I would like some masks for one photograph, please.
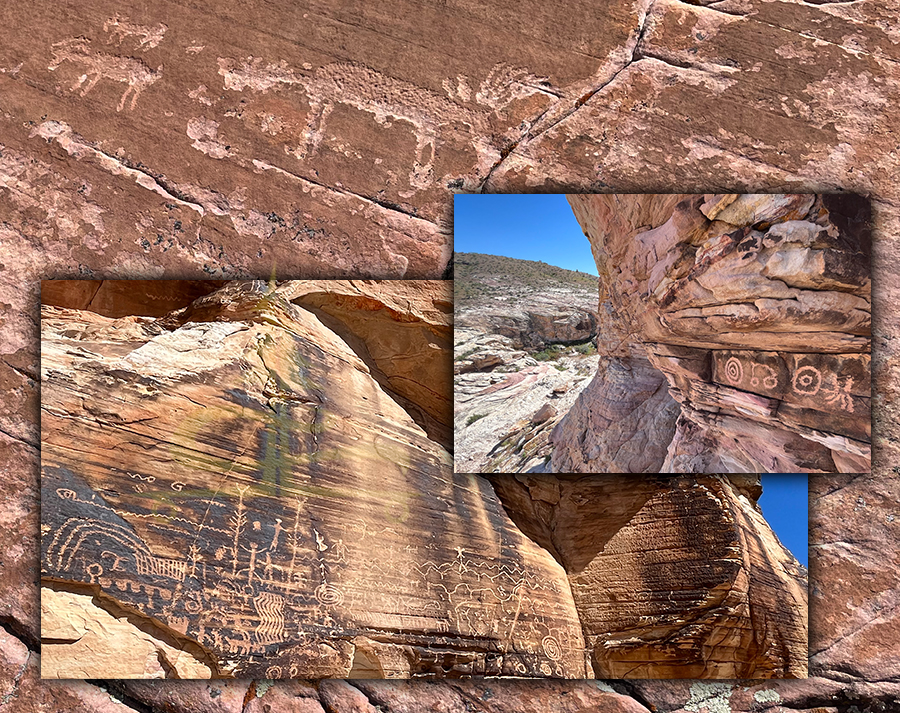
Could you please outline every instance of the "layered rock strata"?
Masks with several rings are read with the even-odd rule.
[[[552,449],[549,437],[555,425],[568,411],[597,368],[595,342],[600,321],[597,312],[597,276],[532,261],[474,253],[458,253],[454,259],[454,407],[455,469],[460,472],[544,472],[549,462]]]
[[[860,197],[844,195],[706,195],[573,195],[568,198],[592,248],[601,277],[601,352],[606,356],[594,380],[551,436],[554,447],[552,466],[556,472],[626,469],[667,472],[729,471],[734,472],[868,472],[871,458],[871,230],[869,202]],[[637,439],[650,441],[648,448],[621,448]]]
[[[580,624],[562,567],[510,523],[487,483],[474,476],[452,474],[451,456],[382,387],[353,345],[364,343],[376,364],[391,345],[397,368],[423,348],[418,323],[440,334],[446,322],[447,283],[339,285],[232,283],[163,317],[107,318],[87,311],[45,306],[42,317],[42,573],[48,619],[42,673],[46,677],[154,676],[365,677],[492,675],[581,677],[586,673]],[[150,631],[126,658],[121,652],[90,654],[104,643],[91,640],[112,616],[107,599],[129,614],[121,625],[135,641],[138,629]],[[316,316],[317,311],[337,313],[336,323],[352,325],[336,333]],[[93,595],[101,612],[91,628],[82,612]],[[438,372],[426,382],[437,394],[449,393]],[[191,643],[180,657],[172,655],[178,641]],[[292,304],[315,298],[316,311]],[[380,329],[370,329],[370,320],[381,312]],[[449,366],[449,345],[437,346]],[[420,408],[430,407],[427,391]]]
[[[807,574],[773,534],[757,506],[759,479],[742,475],[733,481],[724,476],[496,476],[490,479],[514,521],[563,565],[570,581],[594,675],[600,678],[805,678],[807,671]]]
[[[404,407],[411,402],[427,410],[433,393],[450,393],[440,368],[415,372],[430,389],[393,397],[390,380],[430,348],[449,366],[447,283],[232,282],[161,316],[111,317],[58,305],[81,299],[81,290],[50,284],[57,305],[42,310],[42,675],[49,678],[214,678],[240,676],[339,678],[460,677],[474,675],[533,677],[793,677],[805,675],[805,579],[754,508],[758,490],[711,475],[695,482],[662,476],[508,481],[452,472],[450,455]],[[197,286],[170,284],[150,292],[188,296]],[[107,291],[135,300],[141,286],[109,285]],[[546,407],[531,420],[538,427],[557,415]],[[748,616],[764,611],[772,626],[760,628]]]
[[[446,130],[435,147],[436,165],[455,165],[450,179],[398,203],[393,186],[411,173],[416,149],[407,121],[377,123],[372,113],[340,102],[305,173],[275,160],[294,138],[285,117],[303,125],[308,105],[286,85],[267,94],[249,113],[236,111],[215,64],[219,55],[262,57],[296,67],[351,61],[438,94],[446,87],[473,100],[490,68],[501,62],[573,88],[534,107],[535,95],[513,105],[512,122],[491,134],[499,157],[484,186],[491,191],[813,190],[856,190],[872,196],[876,219],[875,304],[896,305],[900,292],[893,265],[900,261],[896,93],[900,55],[892,0],[840,3],[747,0],[695,5],[669,0],[610,7],[496,3],[464,13],[453,3],[430,5],[426,22],[415,21],[423,6],[343,6],[310,13],[295,5],[223,2],[215,7],[100,2],[64,4],[43,1],[8,5],[0,51],[2,150],[0,165],[3,328],[0,332],[0,465],[5,476],[0,480],[0,699],[6,712],[58,711],[255,713],[282,706],[318,713],[434,710],[509,713],[554,708],[561,713],[790,710],[884,712],[900,704],[893,645],[898,613],[897,519],[900,442],[894,434],[898,413],[900,315],[888,308],[875,312],[873,476],[813,476],[811,481],[811,680],[726,682],[650,681],[630,686],[591,681],[305,682],[119,682],[40,681],[38,631],[38,283],[47,276],[81,278],[252,276],[314,276],[365,276],[400,262],[387,253],[429,256],[430,243],[409,239],[426,231],[448,245],[450,238],[415,215],[449,215],[453,189],[466,182],[483,146],[454,141]],[[67,61],[51,71],[53,44],[83,35],[108,63],[135,57],[161,75],[131,106],[116,110],[127,83],[98,75],[76,87],[84,68]],[[185,128],[202,113],[229,140],[245,120],[261,122],[223,151],[250,151],[259,168],[245,170],[191,145],[216,150],[211,138],[190,139]],[[66,122],[85,142],[70,153],[33,130],[47,120]],[[442,264],[436,259],[406,273],[438,279]],[[285,28],[303,28],[303,43],[284,37]],[[100,150],[119,163],[104,163]]]
[[[514,349],[538,350],[549,345],[584,343],[596,337],[599,322],[596,299],[597,288],[593,276],[537,262],[476,253],[458,253],[454,256],[455,294],[455,322],[457,327],[508,338]]]

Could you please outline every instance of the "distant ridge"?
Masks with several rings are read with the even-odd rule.
[[[506,292],[524,287],[535,290],[556,287],[566,287],[598,292],[598,277],[585,272],[568,270],[542,262],[478,253],[456,253],[454,257],[454,296],[457,304],[474,301],[502,292]]]

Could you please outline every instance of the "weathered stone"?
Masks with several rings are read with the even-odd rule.
[[[834,201],[812,195],[743,195],[709,196],[701,206],[697,195],[666,204],[673,213],[655,228],[631,217],[652,209],[660,222],[666,215],[654,196],[573,195],[568,198],[593,247],[601,277],[601,292],[614,306],[614,330],[629,346],[617,348],[632,380],[636,355],[646,353],[651,365],[665,374],[669,393],[681,407],[678,428],[661,403],[637,419],[632,414],[636,403],[644,403],[639,386],[611,378],[621,370],[614,361],[602,361],[598,375],[554,432],[554,472],[610,472],[642,467],[641,472],[708,470],[829,472],[869,470],[871,431],[871,304],[870,257],[863,199]],[[667,447],[665,462],[611,461],[606,454],[620,454],[621,437],[610,439],[608,429],[644,431],[661,419],[671,431],[654,433],[648,455]],[[813,244],[821,239],[823,248],[786,248],[786,239]],[[704,212],[715,221],[702,226]]]
[[[114,603],[96,595],[87,588],[60,586],[48,583],[41,591],[41,677],[47,679],[99,679],[115,673],[117,678],[139,678],[158,679],[167,678],[200,679],[210,678],[219,673],[216,663],[200,647],[180,639],[175,631],[169,631],[146,618],[122,610]]]
[[[601,359],[598,373],[581,393],[569,412],[559,421],[550,437],[553,448],[551,460],[552,471],[560,473],[585,472],[661,472],[668,445],[672,438],[679,407],[667,391],[665,377],[649,365],[645,359]]]
[[[632,682],[630,690],[658,711],[721,709],[884,712],[900,705],[896,684],[852,682],[844,672],[866,663],[839,643],[855,630],[893,615],[876,607],[878,588],[897,589],[889,516],[896,515],[896,477],[889,470],[900,461],[900,442],[892,435],[898,418],[900,312],[887,308],[900,300],[893,266],[900,264],[896,152],[898,52],[895,8],[883,0],[853,3],[728,0],[707,7],[663,0],[631,6],[473,6],[465,17],[453,3],[423,8],[335,6],[300,19],[298,6],[219,3],[216,15],[198,6],[130,5],[105,2],[8,4],[0,50],[3,152],[0,197],[2,257],[0,350],[5,358],[22,348],[37,363],[38,280],[47,277],[206,277],[209,271],[268,278],[277,260],[278,276],[337,276],[350,265],[361,278],[385,263],[382,245],[398,247],[424,223],[347,194],[370,182],[390,200],[412,170],[416,147],[407,121],[378,125],[370,112],[339,102],[330,116],[318,154],[308,159],[309,178],[322,177],[322,188],[300,183],[267,167],[235,176],[228,160],[201,154],[192,142],[217,152],[204,124],[186,128],[195,114],[211,111],[222,135],[253,120],[239,148],[281,154],[282,144],[300,141],[278,117],[305,124],[306,99],[292,99],[288,85],[254,97],[270,102],[249,114],[224,117],[237,104],[222,95],[249,96],[251,89],[226,93],[215,61],[223,45],[240,44],[230,55],[321,66],[331,61],[359,63],[441,95],[443,81],[458,94],[477,93],[490,68],[499,62],[550,78],[553,92],[576,81],[560,96],[534,94],[514,103],[508,116],[530,133],[514,146],[502,129],[490,138],[510,150],[489,176],[488,190],[708,191],[713,190],[852,190],[873,196],[876,218],[874,467],[879,477],[856,484],[853,495],[812,501],[812,543],[834,542],[821,566],[812,547],[812,583],[830,596],[814,610],[832,644],[827,678],[765,684],[782,698],[741,699],[741,683]],[[18,697],[4,705],[10,711],[143,710],[240,712],[248,682],[128,682],[134,701],[122,705],[90,683],[36,681],[37,665],[31,662]],[[124,164],[224,195],[246,184],[243,212],[265,213],[294,203],[312,207],[296,243],[280,223],[269,239],[260,219],[260,236],[236,234],[229,217],[199,212],[136,183],[134,174],[113,174],[89,156],[79,158],[29,132],[47,119],[64,121]],[[494,710],[609,710],[613,704],[593,682],[471,681],[444,708],[461,712],[474,705]],[[24,449],[13,457],[19,476],[4,495],[28,508],[20,527],[0,528],[4,540],[0,603],[28,602],[36,631],[35,553],[23,538],[38,538],[35,459]],[[85,34],[91,50],[111,56],[139,58],[161,77],[116,111],[127,83],[102,77],[83,95],[71,88],[85,68],[66,59],[53,71],[53,43]],[[449,189],[478,187],[468,170],[484,142],[469,150],[448,127],[435,147],[438,164],[459,164]],[[450,193],[439,187],[403,200],[405,205],[449,215]],[[3,392],[8,417],[37,428],[37,395],[15,403]],[[458,684],[405,684],[407,710],[421,710],[433,690]],[[810,479],[821,494],[847,481],[831,476]],[[866,547],[855,534],[870,523],[884,527]],[[303,46],[282,36],[302,27]],[[857,509],[869,489],[882,495]],[[152,48],[161,24],[168,34]],[[437,267],[421,277],[439,278]]]
[[[531,424],[536,425],[540,424],[557,415],[557,410],[552,404],[546,403],[531,417]]]
[[[329,329],[313,312],[288,301],[302,286],[233,283],[159,319],[125,317],[115,320],[87,312],[47,306],[42,343],[43,577],[94,586],[104,596],[173,632],[187,654],[193,647],[214,663],[214,675],[345,677],[376,670],[385,676],[491,675],[584,676],[580,626],[564,574],[549,555],[520,534],[504,514],[489,485],[476,476],[452,474],[450,458],[381,387],[352,345],[358,323],[346,316]],[[111,650],[95,664],[120,675],[158,675],[170,654],[155,638],[134,648],[134,662]],[[101,644],[78,630],[63,637],[47,616],[46,640],[74,640],[54,647],[45,671],[66,676],[78,654]],[[395,314],[395,330],[419,329],[408,311]],[[422,377],[439,394],[448,387],[427,371]],[[431,302],[437,301],[447,285],[432,283]],[[146,659],[159,653],[158,669],[146,670]],[[406,350],[407,340],[381,340]],[[368,297],[357,305],[365,313],[373,303]]]
[[[591,340],[597,329],[597,277],[531,261],[463,252],[455,259],[454,404],[454,469],[463,472],[545,472],[553,450],[549,438],[555,424],[566,413],[588,381],[598,360]],[[533,417],[552,397],[554,412],[536,422]],[[491,369],[490,377],[478,372]]]
[[[519,527],[553,554],[566,569],[583,626],[595,676],[602,678],[732,678],[805,677],[807,668],[806,573],[772,533],[754,502],[746,497],[752,485],[741,480],[741,491],[725,477],[610,476],[491,476],[496,490]],[[535,486],[543,480],[555,484],[558,495],[549,503]]]

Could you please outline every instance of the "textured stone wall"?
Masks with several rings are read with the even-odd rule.
[[[310,711],[533,710],[552,704],[560,711],[626,711],[891,710],[900,696],[896,679],[898,477],[898,346],[898,215],[898,41],[894,0],[815,4],[777,0],[725,0],[706,7],[668,0],[609,6],[473,5],[300,6],[225,2],[210,6],[95,1],[65,5],[41,0],[3,5],[0,52],[0,211],[2,332],[0,338],[2,511],[0,515],[0,704],[9,711],[128,710],[259,711],[281,707]],[[561,682],[361,683],[286,684],[147,682],[110,687],[91,683],[38,681],[37,308],[40,278],[267,277],[440,276],[448,258],[450,190],[633,191],[856,191],[872,197],[875,223],[873,249],[873,474],[811,478],[811,680],[779,683],[645,683],[611,691],[606,684]],[[423,140],[415,136],[415,118],[398,107],[373,112],[346,71],[331,108],[311,106],[317,71],[322,83],[336,76],[333,65],[360,64],[396,81],[422,110]]]
[[[869,472],[871,456],[871,226],[869,202],[861,196],[835,194],[715,195],[649,195],[573,195],[568,198],[593,250],[600,275],[600,311],[605,320],[598,374],[554,431],[553,469],[557,472],[586,472],[649,464],[647,470],[669,472]]]

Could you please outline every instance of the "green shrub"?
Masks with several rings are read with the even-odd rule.
[[[478,350],[477,348],[473,348],[456,357],[455,356],[455,361],[462,361],[467,359],[477,352]]]
[[[466,422],[466,426],[470,425],[482,418],[486,417],[488,414],[473,414],[468,418]]]
[[[561,347],[558,345],[552,345],[532,355],[537,361],[551,361],[557,359],[561,354]]]

